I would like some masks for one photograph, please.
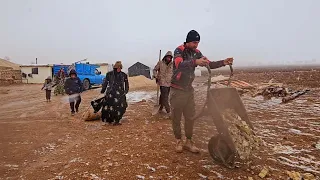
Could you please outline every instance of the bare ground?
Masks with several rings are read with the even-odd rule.
[[[268,167],[270,171],[265,179],[287,179],[286,170],[312,173],[319,177],[320,173],[320,152],[314,146],[320,139],[320,93],[320,70],[305,70],[301,71],[293,70],[280,73],[272,71],[265,72],[261,69],[257,72],[238,70],[234,77],[253,83],[266,82],[272,78],[295,88],[311,88],[311,92],[287,104],[279,104],[279,100],[275,99],[266,101],[261,98],[242,97],[250,118],[257,130],[257,134],[263,139],[266,145],[256,153],[249,166],[244,166],[234,170],[230,170],[215,164],[208,153],[207,146],[208,141],[216,132],[211,118],[202,118],[196,121],[194,139],[196,143],[202,150],[200,154],[193,154],[186,152],[179,154],[174,153],[175,140],[172,133],[170,120],[162,117],[151,117],[151,110],[154,105],[150,102],[141,102],[130,105],[123,120],[123,125],[115,127],[111,126],[102,127],[99,121],[91,122],[80,121],[81,113],[71,118],[68,105],[63,96],[53,97],[53,101],[49,103],[44,102],[45,94],[39,90],[40,85],[19,85],[0,88],[0,179],[134,179],[142,176],[146,179],[200,179],[206,177],[213,179],[246,179],[250,176],[258,180],[258,174],[264,167]],[[82,112],[88,107],[90,101],[99,93],[97,89],[83,93]],[[199,85],[196,90],[196,97],[199,108],[203,101],[206,88]],[[201,82],[206,78],[199,78],[196,82]]]

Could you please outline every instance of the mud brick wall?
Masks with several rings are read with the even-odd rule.
[[[0,85],[7,85],[11,84],[22,83],[22,78],[21,71],[19,70],[0,70]]]

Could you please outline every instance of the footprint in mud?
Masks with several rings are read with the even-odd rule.
[[[55,113],[57,118],[62,118],[62,114],[60,112],[56,111]]]
[[[102,129],[101,125],[94,124],[90,124],[86,126],[86,129],[90,131],[93,131]]]
[[[45,111],[41,111],[33,114],[34,116],[38,116],[45,115],[47,113]]]

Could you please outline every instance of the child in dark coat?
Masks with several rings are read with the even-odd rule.
[[[79,111],[79,106],[81,102],[81,98],[80,94],[82,91],[82,83],[79,77],[77,77],[77,73],[74,69],[70,71],[69,76],[70,76],[65,82],[65,91],[69,96],[69,101],[71,110],[71,114],[73,115],[76,114],[74,113]]]

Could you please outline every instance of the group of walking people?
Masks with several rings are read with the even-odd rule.
[[[199,149],[194,144],[192,140],[193,133],[195,110],[194,91],[192,84],[195,77],[195,69],[197,66],[206,67],[213,69],[233,64],[233,58],[228,58],[218,61],[210,61],[197,48],[200,41],[200,36],[197,31],[191,30],[187,35],[186,40],[183,44],[177,47],[174,52],[168,51],[162,59],[158,62],[154,68],[153,75],[156,80],[156,83],[160,86],[159,113],[163,113],[163,108],[170,115],[172,123],[173,132],[177,141],[176,146],[176,151],[180,153],[185,149],[194,153],[198,153]],[[120,121],[125,113],[128,106],[126,99],[126,95],[129,90],[128,76],[122,71],[122,65],[120,61],[116,61],[112,71],[108,72],[104,81],[101,92],[105,96],[99,100],[102,115],[102,120],[103,124],[121,125]],[[75,70],[71,70],[69,74],[69,78],[65,80],[64,87],[65,92],[69,95],[70,106],[72,115],[79,111],[79,106],[81,102],[81,98],[80,94],[83,90],[81,80],[78,78]],[[51,90],[54,85],[49,77],[43,88],[47,90],[46,97],[49,102]],[[183,143],[181,131],[181,124],[182,114],[186,123],[184,127],[186,139],[185,143]]]
[[[129,87],[128,76],[122,70],[122,65],[121,61],[117,61],[114,66],[112,71],[108,72],[105,79],[103,83],[101,92],[104,96],[102,101],[100,101],[101,105],[100,104],[102,114],[101,118],[103,123],[106,124],[121,125],[120,121],[122,118],[128,106],[126,99],[126,95],[129,91]],[[53,82],[51,77],[47,78],[42,88],[46,91],[46,98],[47,102],[51,102],[51,92],[53,87],[56,86],[55,92],[59,85],[61,85],[63,89],[63,93],[58,88],[57,93],[60,94],[64,94],[64,92],[69,96],[69,100],[71,115],[73,115],[79,111],[79,107],[81,102],[81,94],[83,91],[83,85],[75,70],[71,69],[69,73],[69,78],[65,79],[65,72],[61,68],[55,79],[55,82]]]
[[[65,93],[69,95],[69,100],[71,112],[71,116],[72,115],[79,111],[79,107],[81,102],[81,97],[80,93],[83,91],[82,83],[79,77],[77,77],[77,73],[73,68],[69,73],[69,78],[65,79],[65,73],[63,69],[61,68],[55,77],[55,79],[53,82],[51,77],[52,76],[50,76],[46,78],[42,88],[41,89],[46,91],[46,100],[47,102],[51,102],[51,96],[52,88],[56,86],[54,93],[56,95],[60,94],[64,95]]]

